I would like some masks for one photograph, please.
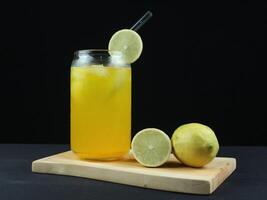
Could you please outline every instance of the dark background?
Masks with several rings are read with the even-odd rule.
[[[146,127],[156,127],[165,131],[170,135],[180,125],[184,123],[195,122],[203,123],[209,126],[215,131],[221,145],[267,145],[267,123],[266,72],[266,34],[267,22],[266,13],[267,3],[259,4],[255,1],[232,1],[228,3],[219,1],[207,2],[189,2],[185,4],[180,1],[118,1],[102,2],[88,0],[83,2],[79,1],[55,3],[40,3],[12,2],[1,6],[0,64],[1,68],[1,112],[2,118],[0,143],[69,143],[69,70],[74,51],[79,49],[98,48],[106,48],[111,35],[119,29],[131,27],[147,10],[151,10],[154,15],[151,21],[138,31],[143,40],[144,48],[141,58],[132,65],[133,73],[133,134]]]

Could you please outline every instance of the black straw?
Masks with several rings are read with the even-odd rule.
[[[147,11],[132,27],[129,29],[136,31],[140,29],[153,15],[151,11]]]

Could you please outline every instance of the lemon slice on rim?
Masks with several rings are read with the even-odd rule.
[[[124,57],[124,61],[129,64],[135,62],[140,56],[142,52],[143,46],[142,40],[138,33],[132,30],[128,29],[122,29],[113,34],[109,42],[108,48],[110,52],[115,51],[121,51]]]

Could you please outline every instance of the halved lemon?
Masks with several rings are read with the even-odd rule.
[[[157,167],[163,165],[168,159],[172,150],[171,141],[168,135],[167,135],[162,131],[158,129],[154,128],[147,128],[138,132],[134,137],[131,144],[132,152],[135,158],[138,162],[144,166],[149,167]]]

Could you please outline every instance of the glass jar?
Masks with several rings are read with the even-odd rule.
[[[123,55],[119,52],[110,52],[107,50],[81,50],[75,52],[73,61],[71,67],[71,150],[81,158],[88,159],[100,159],[102,160],[117,159],[127,154],[130,148],[131,132],[131,67],[123,61]]]

